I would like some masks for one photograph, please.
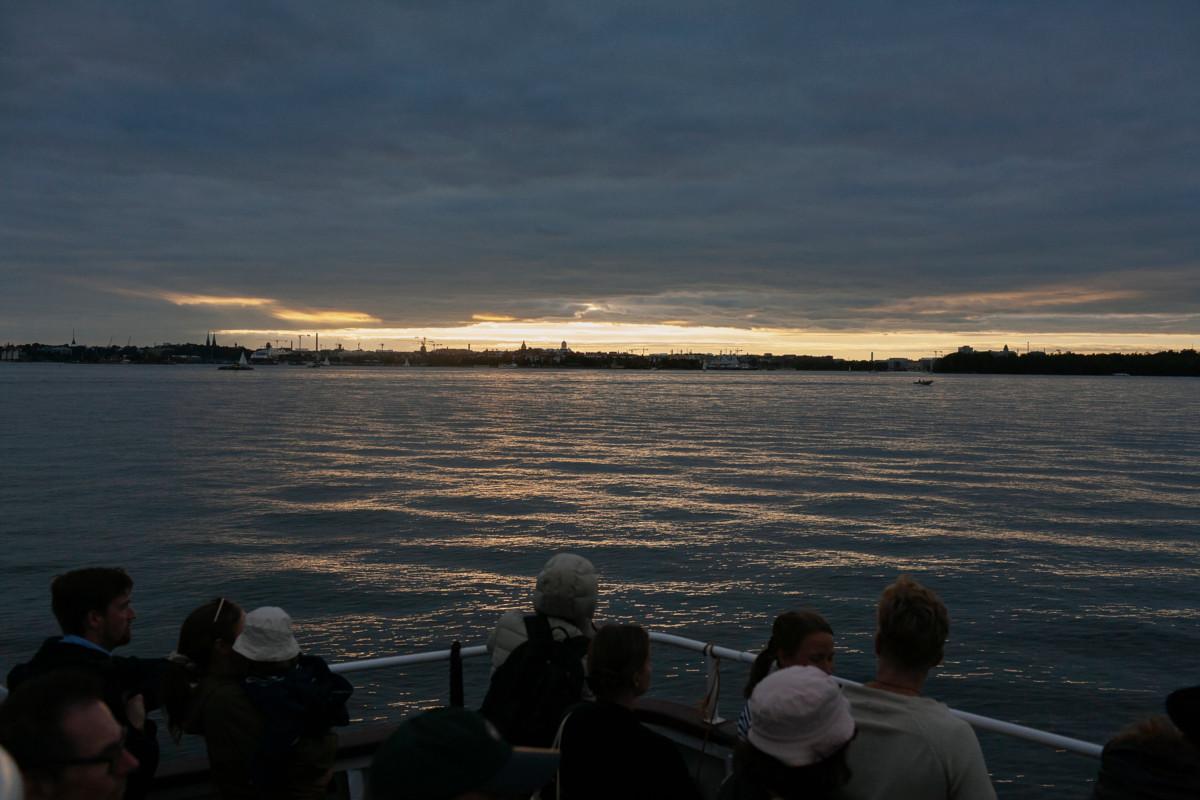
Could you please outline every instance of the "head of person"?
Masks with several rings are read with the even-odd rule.
[[[877,609],[876,654],[881,662],[900,672],[916,675],[923,675],[942,662],[950,622],[947,608],[936,593],[903,574],[881,594]]]
[[[64,670],[26,681],[0,705],[0,745],[8,751],[21,770],[27,800],[118,800],[123,796],[127,775],[138,767],[138,761],[124,748],[124,732],[101,698],[102,686],[96,677],[86,673]]]
[[[1172,722],[1194,746],[1200,747],[1200,686],[1193,686],[1174,691],[1167,697],[1166,704],[1167,712]]]
[[[587,660],[587,681],[597,699],[602,701],[630,703],[635,698],[643,694],[650,688],[652,677],[649,636],[640,625],[605,625],[599,629],[590,644]]]
[[[770,639],[753,664],[744,694],[749,698],[755,686],[771,671],[772,667],[781,668],[792,666],[815,666],[832,675],[834,660],[834,636],[832,628],[822,615],[812,610],[803,609],[780,614],[774,621]]]
[[[527,796],[546,785],[559,765],[556,751],[513,747],[504,741],[493,725],[477,712],[462,708],[448,707],[423,712],[407,719],[377,750],[370,769],[372,796],[384,800],[482,800],[520,795]]]
[[[89,640],[108,650],[129,643],[131,639],[131,627],[136,615],[131,604],[133,581],[122,568],[93,567],[76,570],[57,576],[51,583],[52,609],[64,635],[75,635]]]
[[[1093,796],[1097,800],[1140,800],[1144,798],[1171,800],[1200,797],[1200,753],[1166,716],[1156,716],[1131,725],[1108,742],[1102,752],[1100,769],[1095,783]]]
[[[268,606],[256,609],[244,615],[242,629],[232,646],[232,652],[241,658],[251,674],[269,674],[286,670],[293,664],[300,653],[300,647],[293,633],[291,617],[281,608]]]
[[[843,756],[856,731],[849,704],[835,680],[820,668],[813,666],[789,666],[772,673],[757,684],[749,700],[751,727],[747,738],[736,755],[737,766],[751,781],[775,796],[786,799],[827,797],[850,776]]]
[[[216,598],[192,611],[182,624],[176,649],[167,657],[168,666],[164,684],[164,703],[172,735],[178,740],[187,714],[193,690],[200,680],[211,673],[230,673],[234,643],[242,631],[246,615],[237,604],[225,598]]]
[[[532,598],[535,610],[546,615],[570,621],[586,633],[595,614],[598,595],[598,580],[594,567],[588,559],[572,553],[559,553],[549,559],[538,576]]]

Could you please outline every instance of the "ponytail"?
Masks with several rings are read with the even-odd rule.
[[[774,636],[768,642],[766,646],[756,657],[751,667],[749,678],[744,690],[744,696],[748,699],[751,695],[754,688],[760,681],[768,675],[776,656],[776,650],[774,644]]]

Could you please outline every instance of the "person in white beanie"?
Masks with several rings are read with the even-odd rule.
[[[554,637],[559,640],[580,636],[591,639],[594,635],[596,628],[593,622],[598,596],[598,579],[592,563],[584,557],[571,553],[559,553],[549,559],[537,577],[531,600],[535,613],[547,617]],[[493,672],[501,666],[512,652],[527,640],[526,612],[513,610],[505,613],[489,636],[487,647],[492,659]]]
[[[489,638],[488,648],[492,656],[493,670],[488,692],[480,710],[511,744],[540,747],[549,746],[567,709],[582,699],[590,699],[585,683],[587,650],[596,630],[593,622],[599,586],[594,568],[585,557],[561,552],[550,559],[539,575],[532,596],[534,614],[512,611],[504,614]]]

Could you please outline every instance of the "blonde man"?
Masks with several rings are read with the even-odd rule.
[[[996,796],[976,736],[968,724],[952,715],[945,705],[921,694],[930,671],[942,662],[944,645],[949,632],[949,616],[945,606],[935,592],[903,575],[884,591],[878,604],[875,643],[877,663],[876,678],[862,687],[844,686],[859,733],[846,754],[852,777],[837,796],[847,800],[993,800]]]

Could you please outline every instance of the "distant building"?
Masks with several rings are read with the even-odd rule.
[[[275,348],[268,342],[265,347],[254,351],[249,358],[251,362],[262,364],[273,364],[292,355],[293,352],[291,348]]]
[[[912,359],[899,357],[887,358],[887,371],[911,371],[919,364]]]

